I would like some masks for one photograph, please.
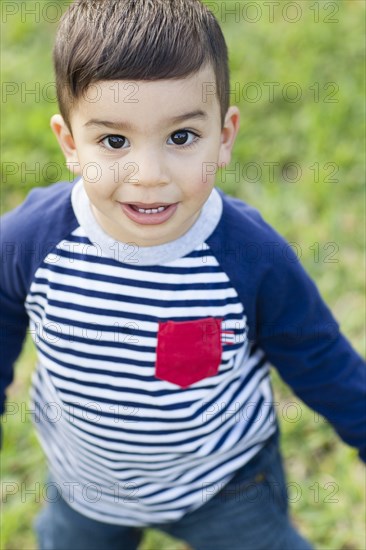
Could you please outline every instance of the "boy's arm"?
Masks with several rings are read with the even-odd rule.
[[[20,354],[25,337],[28,324],[28,318],[24,306],[24,302],[18,300],[14,295],[10,296],[4,288],[4,269],[1,269],[0,278],[1,276],[0,301],[0,416],[5,412],[5,391],[7,387],[13,380],[13,365]]]
[[[0,241],[1,247],[0,270],[0,415],[4,413],[6,387],[13,381],[13,365],[20,354],[25,337],[28,324],[28,318],[24,304],[26,296],[26,286],[22,272],[22,260],[26,254],[30,254],[30,250],[22,250],[22,244],[17,237],[17,226],[20,222],[14,211],[0,217]]]
[[[339,329],[339,325],[322,299],[317,288],[300,263],[290,246],[286,243],[287,250],[285,255],[275,257],[271,269],[267,269],[259,288],[257,304],[257,341],[260,348],[264,350],[271,363],[276,367],[284,380],[305,403],[325,417],[332,425],[342,439],[350,445],[358,448],[361,459],[366,463],[366,365],[364,360],[353,348]]]
[[[25,337],[28,324],[28,317],[24,305],[26,293],[20,264],[21,259],[20,244],[16,239],[16,233],[15,216],[7,214],[0,219],[1,258],[0,263],[0,416],[5,413],[6,389],[13,380],[13,365],[20,354]],[[0,448],[1,446],[1,425],[0,427]]]
[[[78,222],[74,214],[71,201],[71,193],[73,186],[70,182],[62,181],[46,187],[34,188],[28,194],[23,203],[0,218],[1,259],[0,266],[0,415],[4,413],[5,395],[6,387],[13,381],[13,366],[21,351],[25,337],[29,320],[25,307],[25,301],[31,285],[36,270],[48,253],[55,249],[58,243],[78,226]]]

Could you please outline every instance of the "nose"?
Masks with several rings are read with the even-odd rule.
[[[162,155],[153,150],[148,151],[144,150],[130,159],[130,166],[129,175],[126,181],[134,185],[139,185],[149,187],[165,185],[169,182],[168,174],[166,166],[163,160]]]

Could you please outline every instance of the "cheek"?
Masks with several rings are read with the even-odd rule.
[[[215,179],[218,168],[219,156],[219,148],[217,143],[211,143],[205,150],[201,156],[199,160],[199,167],[196,171],[201,182],[204,187],[212,185]]]
[[[186,182],[188,186],[190,185],[195,186],[199,185],[201,187],[209,181],[210,175],[214,173],[217,165],[217,158],[208,151],[203,154],[202,153],[188,159],[184,159],[185,161],[180,168],[179,172],[181,181]]]
[[[90,200],[95,203],[99,202],[99,203],[110,200],[113,195],[114,189],[110,188],[110,187],[105,180],[97,170],[90,166],[85,172],[88,175],[84,175],[83,179],[86,192]]]
[[[107,198],[101,186],[94,183],[89,182],[84,180],[84,185],[86,193],[87,194],[89,199],[92,203],[96,205],[100,205]]]
[[[214,166],[211,167],[206,167],[202,170],[190,174],[186,174],[186,177],[182,186],[184,195],[189,202],[199,203],[203,202],[207,199],[211,192],[214,185],[215,180],[215,176],[212,174],[212,170],[216,170]],[[207,175],[205,172],[207,169]]]
[[[99,160],[89,161],[82,165],[82,175],[85,186],[89,193],[96,197],[105,198],[111,195],[115,190],[117,185],[115,181],[115,171],[112,166],[103,164]]]

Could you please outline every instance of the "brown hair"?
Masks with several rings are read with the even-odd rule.
[[[57,96],[61,114],[71,131],[69,115],[72,103],[81,97],[91,84],[104,80],[150,80],[183,78],[191,75],[210,63],[214,70],[216,81],[216,91],[221,111],[221,120],[222,126],[229,104],[230,82],[227,47],[220,26],[212,12],[199,0],[74,0],[60,20],[53,52],[53,56],[56,79]]]

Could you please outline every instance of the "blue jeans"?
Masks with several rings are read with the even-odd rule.
[[[199,508],[187,514],[175,523],[165,524],[154,524],[150,527],[164,531],[174,537],[185,540],[194,550],[310,550],[314,549],[295,529],[288,516],[288,500],[286,488],[286,480],[278,444],[278,433],[268,440],[263,449],[244,466],[238,470],[233,479],[212,498],[208,500]],[[36,519],[35,524],[40,550],[137,550],[143,535],[143,528],[112,525],[93,520],[82,515],[70,508],[61,496],[57,500],[52,497],[49,502]],[[52,487],[57,493],[57,484],[49,487],[48,496]]]

